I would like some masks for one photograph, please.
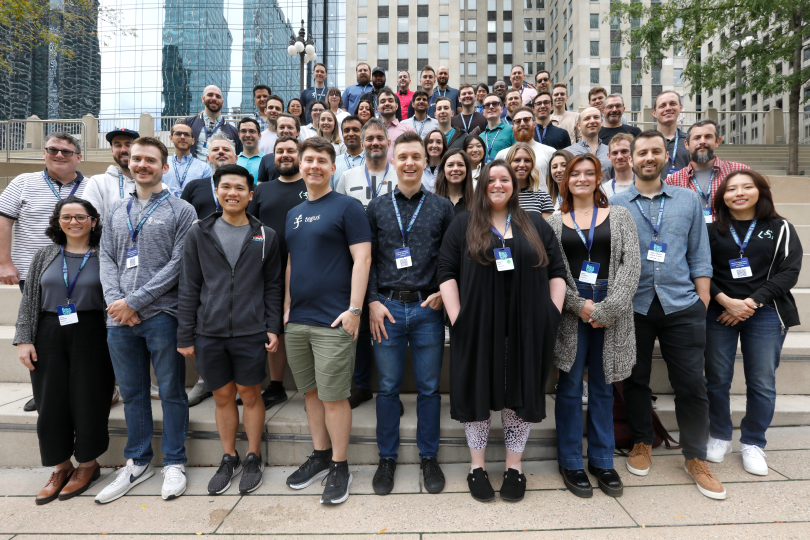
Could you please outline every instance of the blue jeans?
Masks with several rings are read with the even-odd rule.
[[[164,455],[163,466],[187,463],[184,444],[189,425],[188,398],[184,387],[185,375],[185,360],[177,351],[177,318],[165,313],[160,313],[133,327],[126,326],[107,329],[107,339],[114,370],[124,404],[128,438],[125,448],[125,458],[132,459],[136,465],[145,465],[151,462],[154,456],[151,443],[153,432],[153,422],[150,392],[150,357],[157,378],[163,415],[163,426],[161,448]]]
[[[741,423],[741,442],[765,448],[766,444],[765,433],[773,419],[776,397],[775,373],[780,361],[781,350],[786,336],[782,331],[776,309],[766,305],[755,311],[754,315],[734,326],[726,326],[716,321],[722,312],[716,309],[707,310],[706,330],[705,371],[709,403],[710,433],[713,438],[731,441],[733,428],[730,412],[730,388],[733,376],[738,337],[741,345],[746,386],[747,390],[746,413]]]
[[[580,319],[578,323],[577,350],[574,364],[568,374],[560,369],[555,404],[558,462],[564,469],[583,469],[582,448],[583,429],[582,414],[583,375],[586,366],[589,372],[588,383],[589,393],[587,411],[588,462],[597,468],[612,469],[615,444],[613,422],[613,386],[605,383],[603,362],[604,328],[594,328]],[[597,303],[605,299],[607,292],[607,280],[598,280],[594,285],[576,281],[579,294],[583,299],[590,299]]]
[[[384,323],[388,338],[383,337],[382,342],[373,341],[374,357],[378,372],[379,387],[376,399],[377,429],[377,440],[381,458],[397,459],[399,446],[400,408],[399,394],[402,385],[408,345],[410,345],[414,375],[418,393],[417,402],[417,445],[420,451],[420,459],[437,457],[440,434],[440,419],[441,401],[439,391],[444,344],[444,332],[443,311],[421,306],[421,302],[401,303],[380,295],[380,302],[387,307],[396,323],[392,325],[387,318]]]

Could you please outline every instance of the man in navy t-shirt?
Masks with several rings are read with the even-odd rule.
[[[328,475],[321,500],[322,504],[339,504],[347,499],[352,478],[346,458],[351,429],[351,410],[349,404],[356,340],[371,261],[371,229],[365,212],[359,200],[331,191],[330,180],[335,170],[335,152],[331,143],[318,136],[305,140],[300,147],[300,171],[307,187],[308,200],[288,211],[285,235],[289,255],[286,276],[285,313],[285,342],[289,364],[299,391],[304,393],[307,414],[315,450],[308,460],[286,480],[292,489],[302,489]]]

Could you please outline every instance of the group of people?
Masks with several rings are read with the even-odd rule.
[[[107,504],[154,475],[152,396],[162,404],[163,500],[184,494],[188,408],[213,395],[224,458],[208,485],[210,495],[225,493],[240,473],[239,492],[254,492],[264,480],[261,441],[266,409],[288,399],[282,380],[288,364],[304,400],[314,452],[285,482],[300,490],[324,478],[323,505],[345,502],[353,479],[347,463],[353,409],[372,398],[371,371],[377,367],[376,431],[380,460],[371,485],[380,496],[393,491],[400,441],[401,389],[409,349],[416,387],[417,439],[424,489],[439,494],[446,483],[439,461],[442,363],[449,328],[450,417],[463,424],[470,452],[469,491],[478,502],[495,498],[484,459],[493,411],[500,411],[507,456],[499,497],[519,502],[528,488],[521,461],[533,424],[546,418],[546,383],[557,376],[555,411],[559,472],[564,486],[579,498],[594,495],[583,461],[583,404],[587,398],[587,469],[607,496],[621,497],[624,483],[614,467],[613,384],[621,382],[633,444],[625,468],[642,477],[651,469],[654,434],[650,377],[655,340],[668,367],[686,470],[704,496],[723,500],[727,492],[708,467],[731,451],[730,389],[738,338],[742,348],[748,394],[741,440],[745,471],[767,475],[764,447],[775,404],[775,374],[787,329],[800,323],[791,290],[798,280],[803,251],[794,227],[776,213],[767,180],[744,165],[723,161],[713,153],[722,140],[710,119],[679,130],[680,95],[667,90],[654,100],[657,130],[642,131],[623,122],[623,98],[595,88],[581,113],[566,111],[567,89],[538,72],[536,88],[524,84],[521,66],[512,69],[512,88],[448,87],[448,69],[423,68],[420,91],[410,92],[408,72],[400,72],[396,92],[385,86],[385,71],[359,64],[356,84],[341,92],[325,88],[326,67],[315,66],[316,85],[286,105],[265,86],[253,89],[258,112],[231,125],[221,118],[222,96],[217,87],[205,88],[202,112],[172,126],[173,156],[160,141],[123,128],[107,134],[115,166],[87,180],[77,170],[81,144],[67,133],[51,133],[45,141],[45,171],[20,175],[0,195],[0,283],[19,284],[23,293],[14,340],[20,360],[30,371],[42,463],[55,469],[35,503],[69,499],[85,491],[101,475],[97,458],[108,449],[108,411],[120,392],[127,426],[126,463],[94,500]],[[199,382],[186,394],[184,358],[195,358]],[[248,445],[244,457],[236,450],[240,406]]]

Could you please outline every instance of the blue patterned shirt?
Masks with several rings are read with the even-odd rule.
[[[365,163],[365,155],[362,151],[358,156],[352,156],[347,153],[337,155],[335,164],[336,168],[334,173],[330,182],[332,189],[335,189],[343,173],[356,167],[361,166]]]
[[[193,180],[212,176],[212,170],[209,164],[202,160],[187,155],[178,160],[176,154],[169,157],[169,171],[163,175],[163,182],[168,188],[173,195],[179,198],[186,184]]]

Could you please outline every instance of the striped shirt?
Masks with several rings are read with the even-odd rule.
[[[709,208],[714,201],[716,190],[729,174],[735,171],[750,169],[750,167],[742,163],[727,161],[723,160],[719,157],[715,157],[715,162],[712,168],[714,175],[711,181],[709,188],[710,193],[703,193],[708,196],[710,201]],[[687,166],[668,176],[665,181],[668,185],[690,189],[697,192],[694,182],[694,174],[691,161]],[[701,199],[701,203],[705,208],[707,203],[703,197],[699,197]],[[714,221],[714,212],[711,213]]]
[[[549,213],[553,213],[555,209],[549,194],[543,191],[530,191],[527,189],[519,191],[519,204],[522,209],[527,212]]]
[[[336,188],[337,184],[344,172],[365,164],[365,156],[364,152],[362,152],[356,156],[352,156],[347,153],[341,154],[336,157],[335,164],[336,168],[331,180],[331,185],[332,189]]]
[[[75,196],[82,197],[87,183],[81,173],[77,171],[77,178],[65,185],[56,180],[51,180],[53,187],[59,195],[59,200],[55,195],[44,178],[43,172],[27,173],[16,176],[0,195],[0,215],[15,221],[13,233],[12,262],[20,273],[20,279],[24,280],[33,257],[37,250],[53,243],[45,234],[56,203],[60,200],[68,197],[77,185]]]

